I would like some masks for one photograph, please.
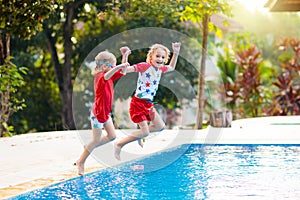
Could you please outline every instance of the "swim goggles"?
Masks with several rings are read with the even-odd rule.
[[[105,64],[107,66],[112,68],[114,66],[112,64],[101,61],[97,61],[95,62],[99,65],[101,65]]]

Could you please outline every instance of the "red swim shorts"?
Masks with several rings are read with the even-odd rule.
[[[139,98],[134,96],[131,101],[130,103],[130,107],[129,111],[131,118],[131,119],[134,123],[138,123],[147,120],[147,121],[151,121],[154,119],[155,113],[154,105],[151,101],[142,99]]]

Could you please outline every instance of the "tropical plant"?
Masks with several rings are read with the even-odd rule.
[[[299,77],[300,73],[300,65],[299,61],[300,51],[300,40],[294,38],[288,39],[290,38],[284,38],[279,41],[278,46],[279,50],[285,51],[279,58],[281,62],[281,73],[277,76],[277,80],[272,83],[278,88],[274,93],[275,94],[271,105],[269,111],[268,109],[268,114],[273,115],[300,115],[300,81]]]
[[[256,46],[250,46],[244,50],[240,50],[235,53],[225,48],[223,54],[219,54],[218,59],[218,66],[220,70],[224,86],[226,93],[226,102],[227,104],[233,112],[233,118],[255,117],[260,114],[260,109],[263,105],[264,101],[263,99],[264,95],[263,91],[264,89],[261,78],[263,68],[262,63],[261,53]]]
[[[242,108],[242,112],[244,117],[257,117],[259,113],[259,109],[263,101],[262,94],[260,90],[262,85],[262,81],[260,75],[261,75],[261,71],[259,67],[262,62],[261,53],[256,46],[251,46],[251,47],[243,51],[238,52],[236,58],[235,63],[240,67],[241,71],[238,75],[236,83],[239,88],[239,98],[241,101]],[[249,112],[250,116],[245,115]]]

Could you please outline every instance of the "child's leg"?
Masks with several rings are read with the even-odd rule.
[[[112,120],[109,120],[105,125],[104,123],[104,128],[107,134],[105,136],[103,135],[101,136],[101,140],[99,145],[97,146],[103,145],[109,142],[114,140],[116,137],[115,128],[113,123]]]
[[[161,131],[165,128],[165,124],[163,120],[162,120],[160,116],[156,111],[155,109],[155,116],[153,120],[152,119],[152,123],[149,127],[150,132],[154,132]],[[143,142],[141,137],[139,140],[138,138],[138,143],[142,148],[144,144],[143,143]]]
[[[161,131],[165,128],[165,124],[163,120],[162,120],[160,116],[155,109],[155,116],[153,120],[151,121],[152,123],[149,127],[150,132],[154,132]]]
[[[76,162],[76,166],[78,167],[78,175],[83,175],[84,173],[84,165],[85,161],[90,154],[97,145],[98,147],[101,142],[100,140],[101,138],[102,130],[100,129],[95,129],[93,128],[92,130],[93,134],[93,138],[91,142],[86,145],[84,145],[84,150],[80,157]]]
[[[133,134],[129,136],[125,138],[124,138],[115,144],[115,155],[116,159],[120,160],[120,156],[121,148],[125,145],[129,143],[148,136],[150,132],[149,133],[149,129],[148,122],[147,121],[143,121],[139,123],[140,130],[139,128],[139,130],[132,133]]]
[[[143,140],[144,139],[140,138],[138,140],[139,147],[140,145],[143,149],[144,144]]]
[[[104,128],[107,133],[107,135],[103,136],[102,134],[102,130],[100,129],[92,129],[93,133],[93,140],[87,145],[85,145],[84,150],[84,151],[79,159],[76,163],[76,164],[78,168],[78,173],[79,175],[83,175],[84,173],[84,165],[85,161],[92,151],[99,146],[100,146],[115,139],[116,138],[115,129],[112,120],[109,120],[105,125],[104,123]]]

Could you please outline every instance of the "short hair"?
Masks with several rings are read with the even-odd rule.
[[[151,46],[148,52],[146,62],[150,63],[150,61],[151,57],[154,52],[155,51],[160,48],[164,50],[166,53],[165,65],[168,61],[170,56],[170,50],[166,47],[163,45],[159,44],[155,44]]]
[[[110,52],[106,50],[105,51],[101,51],[95,58],[96,64],[92,69],[92,74],[93,76],[96,72],[96,68],[102,66],[97,62],[100,61],[114,65],[116,65],[116,57]]]

